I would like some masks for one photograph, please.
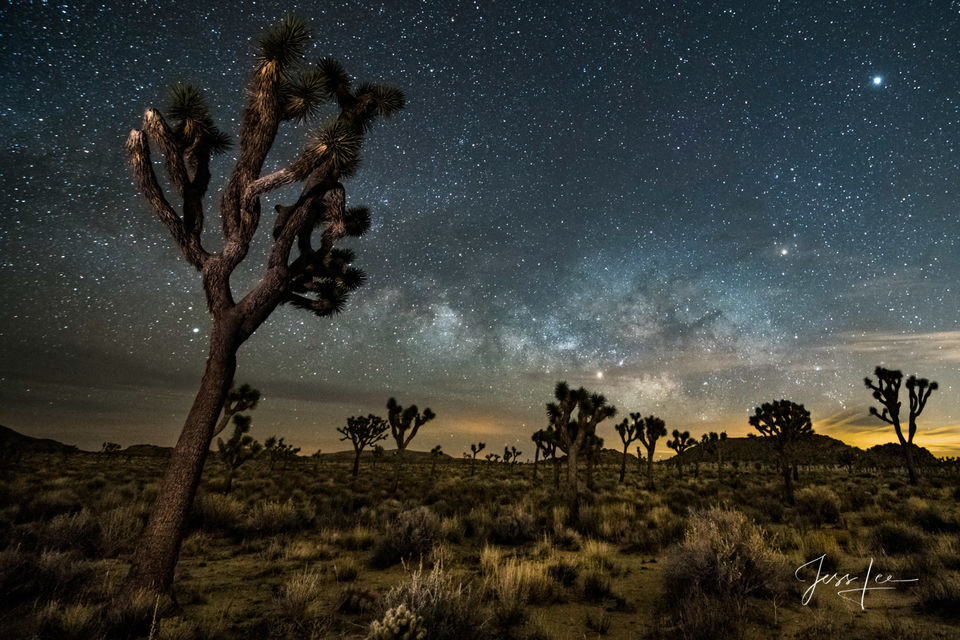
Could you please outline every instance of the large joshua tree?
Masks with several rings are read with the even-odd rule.
[[[355,450],[355,456],[352,471],[352,476],[357,477],[359,470],[359,463],[362,452],[366,447],[374,444],[386,438],[389,425],[383,418],[375,415],[370,414],[366,416],[354,416],[348,417],[346,426],[338,427],[337,431],[343,435],[340,440],[350,440]]]
[[[915,462],[913,456],[913,441],[917,428],[916,420],[924,409],[931,393],[938,388],[938,383],[911,375],[905,383],[909,396],[908,433],[904,438],[900,417],[901,404],[899,394],[903,373],[897,370],[889,370],[878,366],[875,370],[876,384],[868,376],[864,379],[866,387],[873,391],[873,398],[882,405],[882,412],[875,407],[870,407],[870,414],[893,426],[904,454],[909,476],[910,483],[915,486],[918,482]]]
[[[644,447],[646,451],[648,483],[651,488],[654,484],[653,467],[653,458],[657,441],[662,437],[666,437],[667,433],[664,420],[652,415],[643,418],[642,426],[638,431],[638,439]],[[631,418],[638,420],[640,415],[638,412],[637,414],[631,414]]]
[[[430,408],[425,408],[421,414],[416,405],[411,405],[405,409],[397,403],[396,399],[391,397],[387,402],[388,421],[392,435],[397,445],[395,457],[395,473],[392,489],[394,493],[398,490],[404,453],[409,443],[415,436],[422,425],[437,417]]]
[[[567,454],[567,489],[576,515],[576,507],[579,501],[578,458],[584,447],[588,435],[595,434],[597,425],[603,420],[616,414],[616,407],[607,404],[605,397],[599,394],[591,394],[582,387],[574,390],[569,387],[566,382],[558,382],[554,391],[555,402],[547,403],[547,415],[551,426],[557,435],[557,446]],[[573,418],[575,409],[578,414]]]
[[[756,407],[754,415],[749,417],[749,423],[765,437],[769,439],[777,453],[784,482],[785,497],[791,505],[794,501],[793,469],[796,444],[814,433],[809,413],[804,406],[785,400],[779,400]]]
[[[311,67],[303,63],[310,35],[303,21],[287,18],[259,39],[255,67],[246,87],[234,162],[220,199],[221,247],[213,252],[204,246],[205,198],[211,178],[210,157],[227,149],[230,138],[216,127],[199,88],[187,85],[176,85],[165,116],[152,107],[145,111],[142,128],[131,131],[125,147],[136,181],[151,208],[189,264],[199,272],[211,321],[208,356],[200,384],[161,484],[126,582],[127,591],[146,590],[162,592],[170,589],[187,518],[220,413],[234,377],[238,349],[279,305],[286,303],[324,317],[341,311],[350,292],[364,283],[364,273],[351,266],[352,252],[335,246],[342,238],[361,235],[369,226],[369,212],[362,208],[346,209],[343,181],[356,170],[362,138],[373,121],[403,108],[404,96],[398,89],[365,83],[355,88],[339,63],[326,59]],[[237,300],[230,279],[247,256],[261,221],[261,197],[297,182],[304,186],[298,199],[289,206],[277,205],[265,267],[259,280]],[[263,165],[282,125],[308,119],[326,102],[333,102],[336,114],[329,124],[311,134],[295,159],[264,176]],[[151,152],[160,151],[170,193],[160,185]],[[319,231],[319,245],[313,245],[313,231]]]

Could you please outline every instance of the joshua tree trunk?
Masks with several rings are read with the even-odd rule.
[[[211,341],[210,351],[200,386],[162,480],[145,530],[139,542],[127,580],[127,590],[132,590],[169,591],[184,534],[188,514],[198,487],[205,461],[213,436],[215,426],[227,394],[232,384],[236,366],[236,351],[239,345],[234,335],[226,330],[215,328]]]
[[[403,449],[398,449],[395,454],[394,468],[395,467],[394,479],[392,487],[392,491],[395,495],[398,489],[403,459]]]
[[[558,458],[554,457],[553,461],[554,475],[554,481],[555,487],[560,487],[560,469],[559,462]]]
[[[647,461],[647,468],[648,482],[650,486],[654,486],[654,479],[653,456],[653,452],[648,450]]]
[[[227,494],[231,491],[232,487],[232,483],[235,471],[232,467],[229,467],[223,489],[223,493]]]
[[[540,450],[537,446],[535,453],[535,461],[534,461],[532,477],[533,481],[536,481],[537,477],[537,469],[538,467],[539,455]]]
[[[784,460],[780,465],[783,474],[786,499],[789,504],[794,504],[794,497],[793,470],[792,466],[788,461]]]
[[[909,478],[910,485],[917,485],[918,483],[917,473],[913,456],[912,446],[908,444],[904,444],[902,447],[904,451]]]
[[[625,479],[625,475],[629,444],[626,444],[624,449],[620,471],[619,476],[619,483],[623,483]]]
[[[361,450],[356,448],[355,453],[355,457],[352,469],[352,477],[358,477],[360,459],[361,455]]]

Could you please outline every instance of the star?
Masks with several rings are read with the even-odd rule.
[[[883,83],[883,77],[879,75],[877,75],[872,78],[872,84],[875,86],[881,86]]]

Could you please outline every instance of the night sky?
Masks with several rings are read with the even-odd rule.
[[[257,35],[288,12],[306,18],[315,34],[309,60],[333,55],[359,80],[390,83],[407,91],[408,108],[369,131],[361,171],[346,183],[348,203],[372,208],[372,232],[350,243],[370,279],[337,318],[322,320],[291,307],[279,309],[240,351],[238,379],[264,391],[251,431],[258,439],[277,433],[307,452],[343,449],[334,430],[351,414],[382,413],[388,397],[433,408],[439,417],[423,429],[411,448],[442,447],[455,457],[478,439],[494,451],[509,443],[532,455],[531,432],[547,425],[543,409],[558,379],[604,393],[620,410],[659,414],[671,428],[744,434],[753,406],[782,397],[807,405],[817,430],[862,446],[895,440],[891,428],[866,414],[871,398],[862,381],[878,364],[939,380],[916,439],[939,455],[960,455],[960,251],[957,245],[960,189],[960,3],[745,2],[733,3],[438,2],[214,2],[207,3],[13,3],[0,8],[0,188],[6,203],[0,218],[0,425],[97,450],[102,442],[173,444],[200,379],[209,327],[198,275],[181,257],[135,187],[123,155],[123,142],[149,105],[164,108],[168,86],[181,79],[203,86],[219,128],[235,134]],[[232,157],[228,152],[214,166],[207,215],[207,248],[218,248],[216,202]],[[287,125],[266,169],[278,168],[299,149],[309,125]],[[254,282],[267,247],[263,234],[235,288]],[[297,197],[291,189],[263,202],[266,212]],[[616,446],[611,419],[599,431]]]

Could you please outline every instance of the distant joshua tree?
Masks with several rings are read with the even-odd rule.
[[[664,421],[656,416],[651,415],[643,418],[642,425],[638,430],[638,438],[646,450],[648,485],[653,488],[654,482],[654,478],[653,457],[657,441],[662,437],[666,437],[667,433]],[[639,420],[640,413],[635,414],[631,414],[631,417],[636,416],[635,420]],[[640,459],[639,446],[638,448],[638,460]]]
[[[813,434],[810,413],[802,406],[786,400],[781,400],[763,404],[755,409],[755,415],[749,417],[749,423],[770,441],[777,454],[784,485],[786,499],[791,505],[794,501],[793,472],[796,444]]]
[[[714,456],[716,460],[717,468],[718,480],[722,481],[723,450],[727,439],[727,433],[724,431],[719,433],[711,432],[703,434],[701,438],[700,445],[706,454]]]
[[[547,415],[551,426],[557,434],[557,447],[567,454],[567,489],[571,504],[571,514],[574,519],[578,518],[579,494],[578,469],[577,465],[580,452],[584,450],[584,444],[589,434],[594,434],[599,423],[616,414],[616,408],[607,404],[605,397],[599,394],[591,394],[582,387],[575,390],[570,389],[566,382],[558,382],[554,391],[556,402],[547,404]],[[577,411],[576,419],[572,419],[574,411]]]
[[[260,391],[253,388],[248,384],[242,384],[241,386],[232,388],[227,395],[223,408],[220,420],[217,425],[214,432],[214,437],[218,436],[226,427],[234,415],[256,408],[261,396]]]
[[[117,455],[121,450],[121,445],[117,443],[113,442],[104,442],[101,449],[100,453],[108,457],[113,457]]]
[[[392,435],[397,445],[395,457],[395,475],[392,489],[394,493],[398,490],[404,452],[410,442],[415,436],[422,425],[432,420],[436,417],[431,409],[425,408],[421,415],[416,404],[405,409],[397,403],[396,399],[391,397],[387,402],[388,421]]]
[[[486,444],[482,442],[470,445],[471,453],[469,456],[471,460],[470,467],[470,476],[473,476],[475,471],[475,466],[477,455],[485,448]],[[468,454],[463,454],[466,456]]]
[[[263,448],[261,444],[248,434],[252,420],[250,416],[242,415],[233,415],[233,422],[235,426],[232,436],[225,442],[220,438],[217,439],[218,452],[227,469],[227,473],[223,488],[223,493],[229,493],[232,487],[232,483],[237,469],[249,460],[257,456]]]
[[[584,446],[584,455],[586,463],[587,473],[587,487],[593,490],[594,486],[594,468],[600,464],[604,442],[604,439],[594,433],[590,435],[585,439]]]
[[[629,413],[630,418],[625,418],[614,427],[623,443],[623,453],[619,475],[619,482],[623,483],[625,479],[626,466],[629,446],[635,441],[639,439],[639,432],[642,428],[642,421],[639,413]]]
[[[488,462],[488,463],[492,462],[495,463],[500,461],[500,454],[490,453],[486,454],[485,458]]]
[[[538,463],[541,457],[542,452],[544,462],[549,458],[555,457],[556,445],[553,431],[549,429],[540,429],[531,436],[531,440],[535,445],[535,458],[533,467],[532,478],[535,482],[537,478]]]
[[[853,448],[846,448],[839,453],[838,460],[839,464],[847,468],[849,474],[853,474],[855,465],[859,462],[859,457]]]
[[[286,468],[288,462],[296,457],[301,449],[286,443],[282,437],[271,436],[264,441],[263,450],[270,462],[270,470],[274,469],[276,462],[281,461],[283,464],[282,468]]]
[[[675,451],[677,455],[675,460],[678,471],[678,477],[682,478],[683,472],[683,460],[682,456],[683,452],[692,447],[696,444],[696,440],[691,437],[689,431],[681,432],[675,428],[672,433],[672,439],[667,442],[667,446]]]
[[[878,411],[875,407],[870,407],[870,414],[893,426],[904,454],[911,485],[916,485],[918,481],[916,467],[913,455],[913,441],[917,428],[916,420],[924,409],[931,393],[938,388],[938,383],[911,375],[907,380],[905,385],[909,393],[908,434],[905,439],[901,425],[899,393],[903,374],[897,370],[889,370],[878,366],[875,370],[876,384],[868,377],[864,379],[866,387],[872,390],[874,399],[882,405],[882,411]]]
[[[443,454],[441,445],[437,445],[432,448],[430,452],[432,460],[431,469],[431,477],[435,477],[436,473],[437,462]]]
[[[355,457],[351,475],[355,477],[358,475],[360,459],[363,449],[386,438],[389,425],[383,418],[375,415],[370,414],[366,416],[352,416],[347,418],[347,425],[336,429],[343,435],[340,440],[350,440],[355,451]]]
[[[380,445],[375,445],[372,452],[373,458],[373,466],[375,470],[378,461],[384,456],[385,452],[384,447]]]
[[[214,233],[205,227],[205,200],[211,180],[211,157],[228,149],[229,136],[217,128],[199,87],[178,84],[165,118],[157,109],[147,108],[141,128],[130,131],[125,149],[139,190],[182,254],[200,277],[211,319],[208,357],[199,387],[162,480],[124,586],[125,593],[169,591],[189,515],[223,405],[234,379],[238,350],[281,304],[290,304],[323,317],[341,312],[350,293],[363,284],[365,274],[351,265],[354,253],[336,246],[344,237],[361,235],[369,228],[370,214],[365,208],[346,208],[343,181],[356,171],[364,135],[375,121],[404,108],[403,92],[383,85],[364,83],[355,87],[340,64],[327,58],[316,65],[305,64],[310,35],[305,22],[289,17],[260,37],[255,64],[243,93],[244,104],[229,177],[218,197],[222,245],[211,250],[203,245]],[[290,206],[277,205],[264,247],[268,254],[262,274],[248,292],[235,292],[235,283],[251,280],[236,273],[255,243],[261,220],[262,198],[297,183],[304,184],[299,199]],[[267,173],[263,170],[283,125],[311,118],[327,102],[334,103],[334,118],[310,136],[295,158]],[[159,150],[167,181],[157,179],[154,155]],[[314,232],[320,236],[318,244],[311,243]]]

